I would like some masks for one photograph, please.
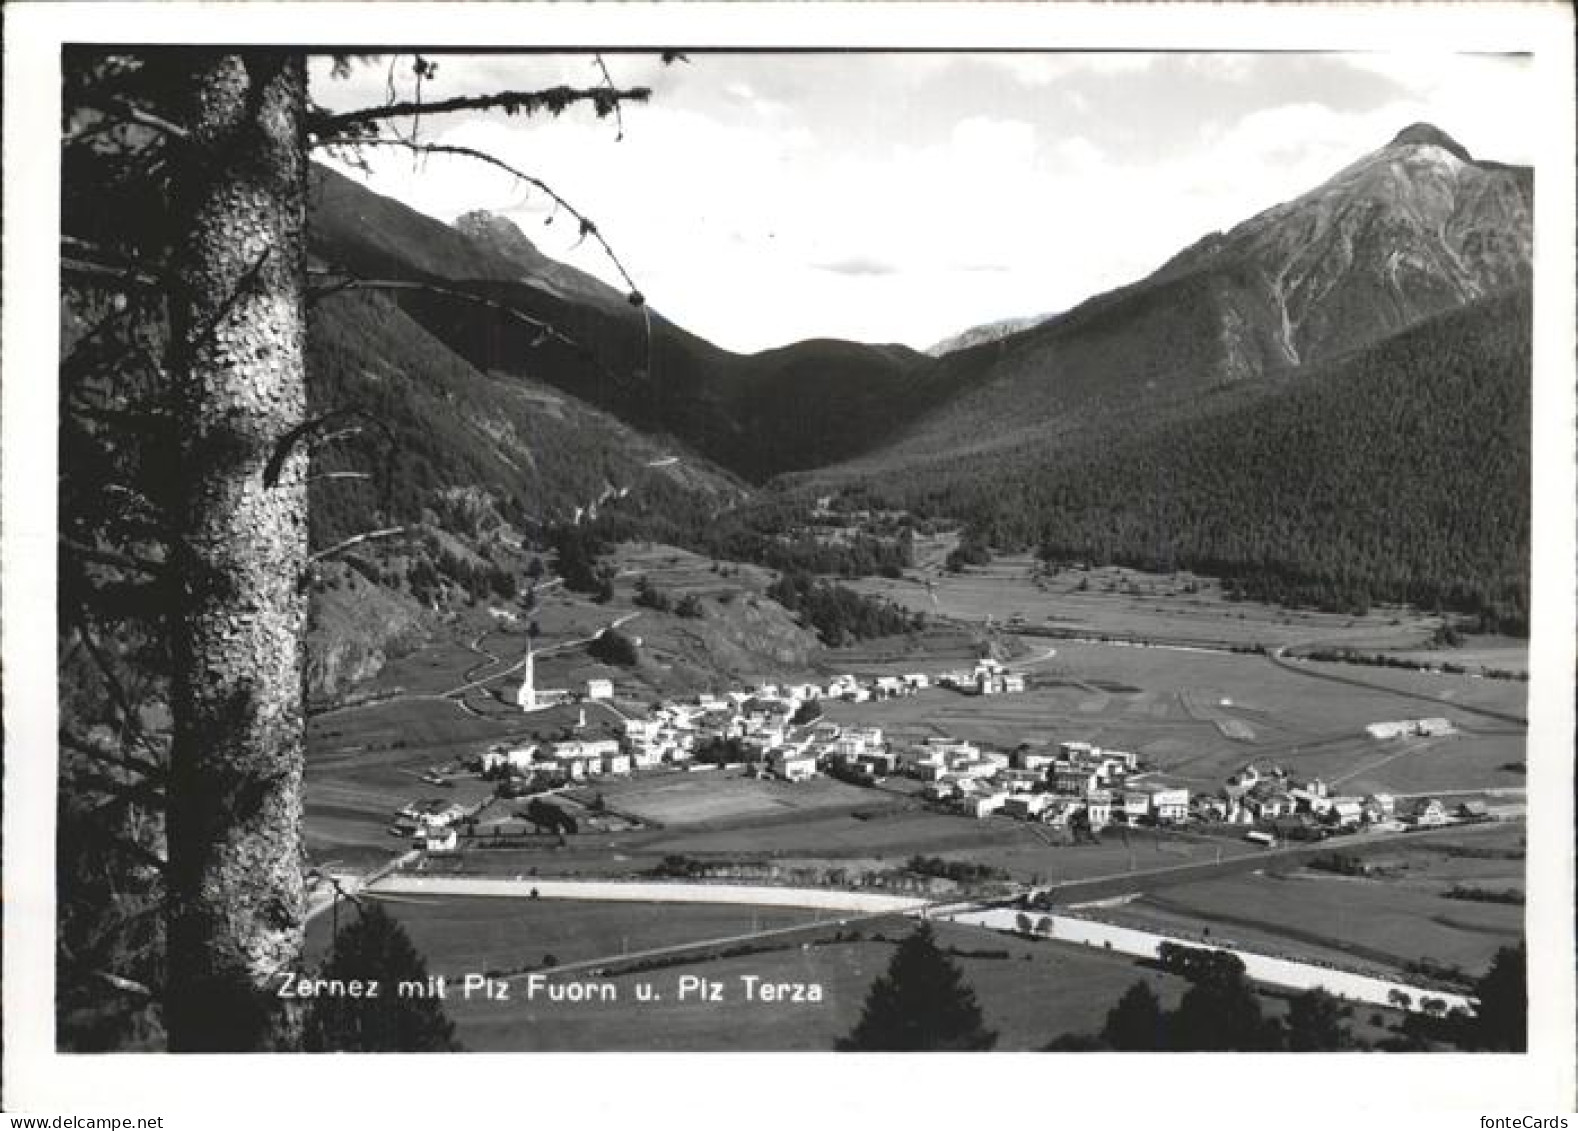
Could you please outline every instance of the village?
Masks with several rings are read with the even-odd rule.
[[[1195,790],[1143,763],[1135,753],[1074,739],[1002,750],[943,735],[898,742],[878,726],[841,724],[823,716],[823,703],[870,703],[925,694],[1010,695],[1026,691],[1026,677],[987,657],[972,669],[859,678],[843,673],[824,683],[771,683],[642,706],[616,699],[611,679],[591,679],[582,691],[536,688],[530,654],[514,702],[528,716],[559,709],[576,712],[554,740],[494,744],[466,761],[465,770],[497,783],[493,799],[533,798],[530,808],[517,814],[534,826],[561,835],[577,825],[543,795],[647,773],[724,772],[796,784],[823,775],[858,786],[887,788],[918,798],[934,810],[980,820],[995,816],[1062,830],[1067,844],[1095,838],[1107,827],[1189,827],[1196,832],[1236,836],[1265,847],[1369,831],[1399,831],[1491,817],[1483,800],[1468,800],[1450,809],[1439,799],[1339,794],[1318,777],[1299,779],[1276,764],[1245,764],[1214,790]],[[432,797],[401,807],[390,830],[432,854],[457,851],[459,827],[473,821],[480,808]],[[1377,744],[1453,732],[1445,718],[1371,723],[1365,733]],[[432,770],[422,778],[430,784],[449,784]],[[588,708],[606,717],[589,725]]]

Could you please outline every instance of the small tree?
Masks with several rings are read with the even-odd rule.
[[[1145,980],[1138,980],[1126,991],[1108,1014],[1101,1033],[1102,1040],[1109,1047],[1118,1051],[1161,1051],[1168,1048],[1165,1016],[1155,992]]]
[[[363,907],[360,915],[337,934],[331,956],[320,974],[328,979],[376,981],[379,988],[376,998],[327,996],[312,1000],[307,1011],[305,1045],[307,1051],[400,1052],[461,1051],[452,1026],[437,996],[404,996],[397,991],[402,981],[427,985],[428,968],[402,927],[376,902]]]
[[[615,629],[609,628],[602,632],[588,647],[589,654],[594,658],[610,666],[631,667],[638,662],[639,656],[636,646],[630,638]]]
[[[1478,1006],[1472,1028],[1472,1042],[1478,1047],[1498,1051],[1524,1052],[1527,1047],[1527,944],[1521,943],[1514,947],[1502,947],[1497,953],[1489,970],[1478,982],[1476,988]]]
[[[878,977],[871,987],[859,1022],[849,1036],[835,1043],[837,1051],[983,1051],[993,1048],[998,1034],[986,1028],[973,991],[965,982],[957,966],[937,947],[930,923],[923,923],[900,943],[885,974]]]
[[[1222,960],[1210,962],[1168,1018],[1172,1047],[1179,1051],[1271,1051],[1281,1046],[1281,1036],[1278,1024],[1265,1018],[1253,989],[1243,972],[1243,964],[1234,955],[1222,953]]]
[[[1354,1047],[1352,1037],[1342,1023],[1342,1006],[1331,993],[1316,987],[1292,999],[1285,1023],[1287,1031],[1287,1044],[1290,1051],[1335,1051]]]

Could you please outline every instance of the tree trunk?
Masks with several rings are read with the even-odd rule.
[[[305,452],[294,451],[271,486],[264,472],[283,437],[304,420],[305,408],[305,61],[299,53],[188,51],[186,129],[172,188],[174,214],[191,227],[174,238],[170,306],[182,487],[175,561],[182,586],[174,616],[173,746],[169,798],[169,907],[165,1023],[172,1051],[293,1049],[300,1044],[300,1015],[278,997],[279,973],[299,966],[303,938],[302,811],[306,521]]]

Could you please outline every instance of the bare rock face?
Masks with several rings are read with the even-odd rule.
[[[430,632],[432,616],[410,597],[368,581],[352,570],[336,567],[329,571],[334,583],[313,594],[308,642],[306,679],[309,702],[324,704],[338,700],[358,684],[375,677],[391,656],[418,645]]]
[[[563,299],[591,302],[633,318],[634,312],[624,295],[589,275],[544,255],[514,221],[479,208],[458,216],[453,225],[457,231],[501,258],[520,268],[522,280],[534,284]]]
[[[1051,315],[1046,314],[1003,319],[975,326],[937,342],[924,351],[928,356],[936,357],[996,341],[1029,329],[1047,320]]]
[[[1166,401],[1182,403],[1220,388],[1311,365],[1381,341],[1427,319],[1531,281],[1533,176],[1529,169],[1480,160],[1433,125],[1416,124],[1302,195],[1192,244],[1151,275],[997,341],[992,349],[952,352],[939,361],[939,381],[961,391],[888,446],[863,458],[881,468],[925,465],[939,452],[964,453],[1038,448],[1109,418],[1144,419]]]
[[[1418,123],[1400,132],[1389,144],[1349,166],[1320,187],[1246,221],[1219,238],[1185,252],[1162,270],[1168,276],[1203,270],[1223,273],[1257,312],[1259,329],[1271,346],[1270,356],[1290,366],[1321,359],[1381,338],[1438,313],[1529,280],[1532,258],[1532,178],[1528,170],[1474,161],[1467,150],[1434,126]]]

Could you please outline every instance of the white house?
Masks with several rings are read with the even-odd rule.
[[[1055,767],[1050,777],[1057,792],[1072,795],[1081,795],[1097,787],[1099,783],[1099,774],[1092,768],[1070,765],[1060,765]]]
[[[464,808],[456,803],[441,799],[431,799],[414,803],[401,811],[401,815],[410,817],[426,827],[437,828],[445,828],[462,818],[465,814]]]
[[[592,679],[587,681],[587,698],[594,701],[612,700],[614,694],[614,687],[612,681],[608,679]]]
[[[1369,796],[1365,802],[1367,809],[1376,815],[1371,819],[1380,820],[1391,820],[1395,815],[1395,799],[1392,794],[1378,793]]]
[[[627,718],[624,725],[625,735],[634,742],[639,742],[643,743],[655,741],[664,728],[664,724],[660,718],[645,719]]]
[[[1373,723],[1366,726],[1366,731],[1372,738],[1380,740],[1389,740],[1412,732],[1414,728],[1411,722],[1403,720]]]
[[[528,770],[535,759],[536,747],[530,746],[509,748],[495,745],[485,752],[482,757],[482,769],[484,774],[504,765],[522,771]]]
[[[1418,803],[1410,815],[1412,823],[1420,827],[1433,827],[1447,824],[1447,817],[1445,809],[1439,799],[1429,798]]]
[[[816,775],[816,759],[812,756],[791,751],[776,751],[772,759],[773,772],[784,780],[794,782],[808,780]]]
[[[419,846],[428,852],[451,852],[456,850],[458,842],[457,832],[453,827],[446,825],[441,826],[429,824],[421,829],[416,838]]]
[[[997,791],[967,797],[962,803],[967,814],[981,819],[1003,808],[1008,800],[1008,793]]]
[[[1129,823],[1136,823],[1150,814],[1151,795],[1147,792],[1133,787],[1115,795],[1113,806],[1114,816],[1121,814]]]
[[[1030,819],[1040,817],[1054,801],[1053,795],[1045,793],[1021,793],[1009,796],[1002,807],[1003,814],[1020,819]]]
[[[1014,764],[1022,769],[1040,772],[1053,765],[1056,760],[1054,756],[1045,750],[1025,750],[1014,753]]]
[[[1188,817],[1190,793],[1186,787],[1169,787],[1150,784],[1145,787],[1150,799],[1150,815],[1160,823],[1170,823],[1183,821]]]
[[[639,770],[655,768],[663,763],[668,749],[659,743],[654,745],[635,747],[630,756],[630,761],[634,768]]]
[[[1364,807],[1362,800],[1357,797],[1345,796],[1331,799],[1329,812],[1338,825],[1345,826],[1356,825],[1360,823],[1363,817]]]
[[[1097,789],[1088,791],[1084,798],[1084,809],[1087,820],[1091,829],[1099,829],[1111,823],[1112,809],[1112,797],[1108,791]]]

